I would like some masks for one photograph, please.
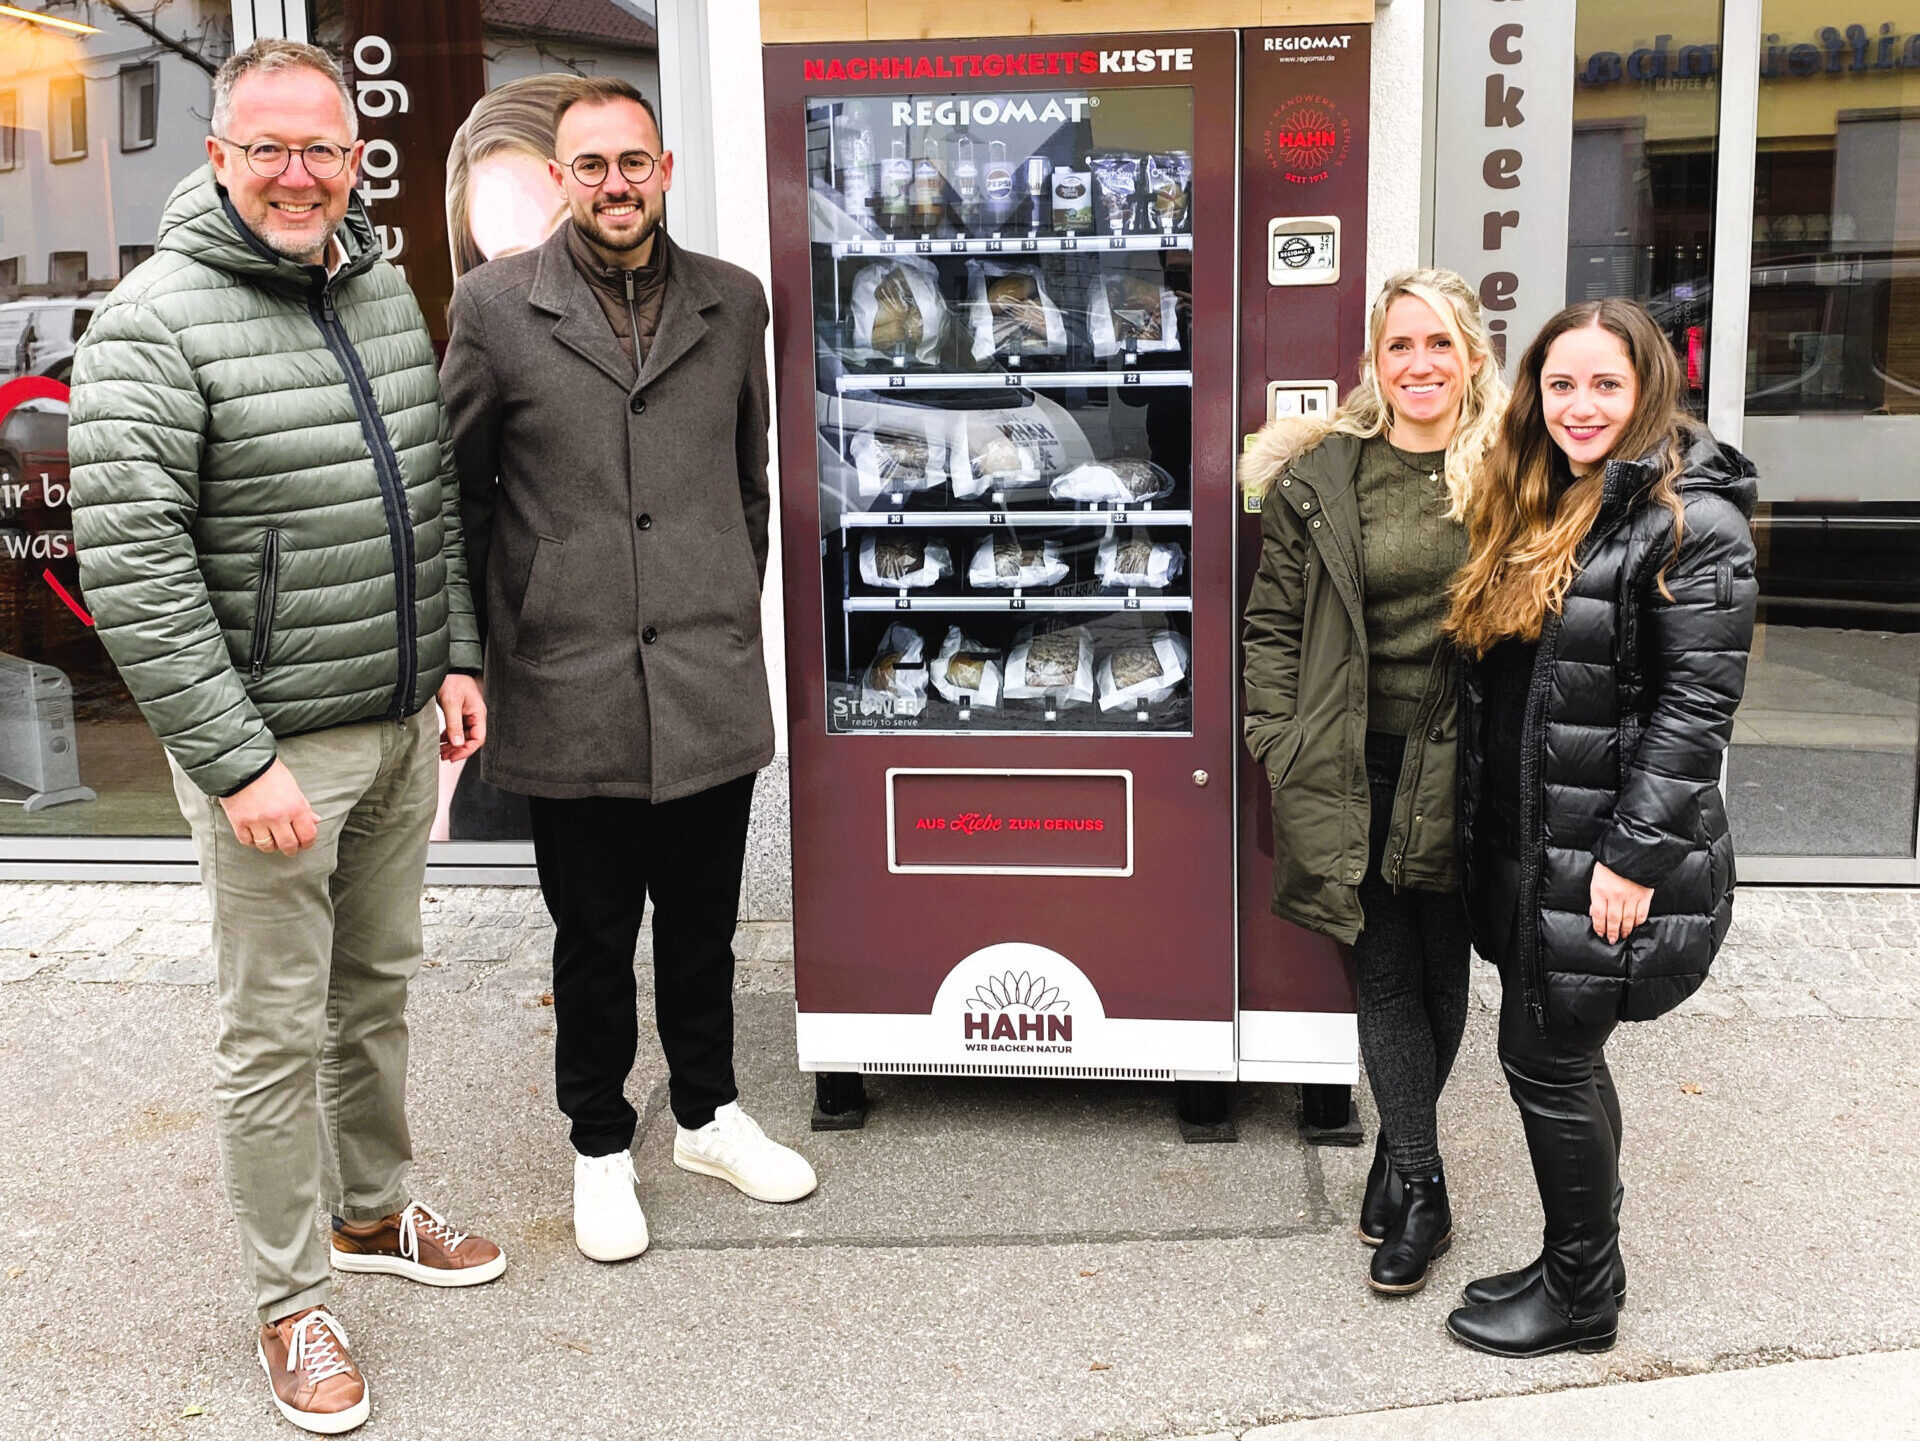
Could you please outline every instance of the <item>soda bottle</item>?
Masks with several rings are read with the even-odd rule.
[[[880,219],[883,227],[889,235],[901,235],[907,230],[910,216],[910,195],[913,179],[913,165],[908,155],[908,144],[906,138],[894,138],[891,142],[890,154],[881,166],[880,189]]]
[[[873,168],[875,153],[874,141],[864,102],[854,101],[848,104],[839,121],[836,137],[840,171],[840,187],[846,210],[858,220],[866,219],[871,206],[874,185]]]
[[[938,139],[929,133],[924,142],[922,153],[914,168],[911,193],[911,213],[913,228],[922,235],[933,235],[940,227],[945,213],[944,192],[945,184],[940,161],[941,146]]]
[[[976,233],[980,228],[980,204],[979,175],[974,139],[963,131],[955,140],[952,179],[955,194],[954,217],[957,229],[964,234]]]
[[[989,154],[983,185],[986,219],[990,229],[996,234],[1011,222],[1017,202],[1013,169],[1008,159],[1006,142],[992,139],[989,143]]]

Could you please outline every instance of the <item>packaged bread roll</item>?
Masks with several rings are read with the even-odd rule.
[[[1053,700],[1064,707],[1090,703],[1094,696],[1092,645],[1087,629],[1075,626],[1035,633],[1033,626],[1023,629],[1007,659],[1004,694],[1009,699]]]
[[[952,572],[951,557],[945,542],[937,538],[892,534],[883,536],[867,536],[861,542],[858,561],[861,580],[871,587],[894,589],[928,588]]]
[[[924,642],[919,633],[903,625],[895,624],[889,627],[862,679],[860,707],[862,714],[877,714],[911,718],[919,715],[925,708],[928,677],[924,657]]]
[[[1135,530],[1103,538],[1096,549],[1095,562],[1096,575],[1104,587],[1163,589],[1184,571],[1184,553],[1178,543],[1154,541],[1143,532]]]
[[[956,416],[951,454],[951,476],[954,496],[964,499],[1019,491],[1043,492],[1049,477],[1065,465],[1069,445],[1051,420],[1047,408],[1037,405],[1015,410],[961,413]]]
[[[974,588],[1035,588],[1055,585],[1068,576],[1070,568],[1059,556],[1057,541],[1027,539],[1002,528],[980,539],[969,564],[968,581]]]
[[[924,365],[938,363],[947,330],[948,311],[939,287],[939,273],[931,263],[913,256],[896,256],[862,267],[856,274],[852,292],[853,350],[849,358],[867,361],[904,356]]]
[[[992,709],[998,704],[1002,685],[1002,666],[1000,653],[996,647],[964,635],[958,627],[951,627],[929,668],[930,679],[936,691],[948,702]]]
[[[1067,345],[1064,320],[1049,294],[1042,271],[1037,265],[981,260],[969,262],[969,311],[973,338],[972,351],[975,361],[984,362],[995,356],[1064,355]]]
[[[1174,630],[1164,629],[1122,641],[1101,655],[1097,671],[1100,709],[1104,712],[1155,706],[1167,701],[1186,674],[1189,651],[1184,637]]]
[[[848,448],[856,472],[859,494],[864,497],[903,492],[923,492],[937,488],[948,481],[948,445],[923,425],[918,434],[885,431],[870,427],[856,434]]]
[[[1088,333],[1096,357],[1107,357],[1120,352],[1147,353],[1179,350],[1177,297],[1171,288],[1152,277],[1138,272],[1109,272],[1089,288]]]
[[[1127,505],[1159,499],[1174,492],[1175,482],[1170,472],[1150,461],[1126,458],[1089,462],[1061,475],[1052,482],[1049,492],[1053,499],[1113,505]]]

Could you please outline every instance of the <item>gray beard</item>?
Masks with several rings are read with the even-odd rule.
[[[311,266],[324,266],[338,230],[331,232],[324,238],[316,251],[309,253],[297,253],[274,242],[263,235],[259,237],[264,245],[276,255],[300,265]]]

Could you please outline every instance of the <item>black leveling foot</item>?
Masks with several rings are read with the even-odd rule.
[[[1176,1080],[1174,1084],[1177,1118],[1182,1139],[1188,1143],[1237,1142],[1237,1133],[1231,1117],[1232,1086],[1228,1082]]]
[[[1300,1128],[1303,1138],[1311,1145],[1358,1146],[1363,1138],[1358,1114],[1352,1104],[1351,1088],[1343,1085],[1301,1084]]]
[[[811,1120],[812,1131],[838,1131],[862,1129],[867,1121],[868,1105],[862,1075],[857,1072],[836,1072],[822,1071],[815,1073],[816,1100]]]

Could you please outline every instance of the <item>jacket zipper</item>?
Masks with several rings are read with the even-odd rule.
[[[256,607],[250,653],[250,676],[253,681],[261,680],[268,660],[277,601],[277,589],[280,547],[280,530],[270,528],[263,537],[260,581],[256,595]]]
[[[625,290],[630,322],[630,334],[634,351],[633,363],[636,369],[636,380],[643,364],[642,351],[638,326],[634,270],[623,271],[625,278]]]
[[[387,717],[398,722],[411,711],[418,668],[416,597],[417,582],[413,527],[399,466],[361,359],[338,319],[327,282],[317,283],[309,300],[309,311],[343,372],[379,481],[396,568],[395,581],[398,661],[396,689]]]

